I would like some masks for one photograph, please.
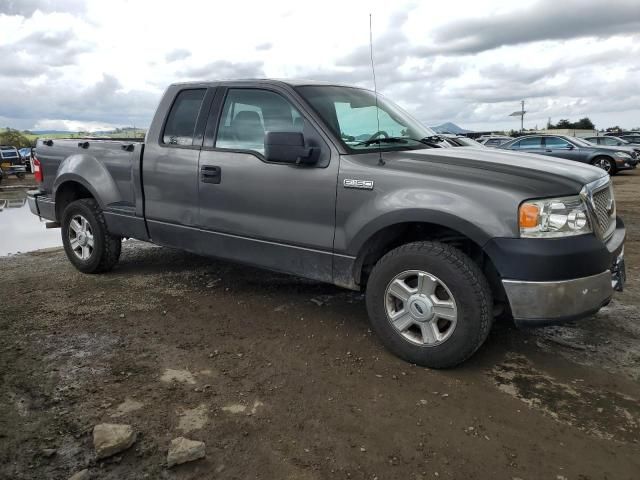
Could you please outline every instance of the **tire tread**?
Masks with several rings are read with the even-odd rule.
[[[374,277],[379,270],[397,257],[408,254],[415,254],[428,256],[435,255],[449,263],[456,269],[461,272],[470,285],[473,295],[480,306],[480,328],[477,336],[470,344],[470,348],[466,351],[461,353],[456,363],[448,363],[437,364],[432,362],[429,366],[435,368],[446,368],[453,367],[463,362],[473,355],[487,339],[493,322],[492,310],[493,302],[491,289],[484,275],[477,264],[462,251],[452,246],[436,241],[419,241],[402,245],[392,250],[382,257],[375,265],[369,278]]]

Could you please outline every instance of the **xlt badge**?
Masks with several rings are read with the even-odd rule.
[[[374,181],[372,180],[345,179],[344,179],[343,184],[344,188],[351,188],[358,189],[373,190],[374,186]]]

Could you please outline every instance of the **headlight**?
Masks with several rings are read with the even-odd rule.
[[[631,157],[630,155],[624,152],[616,152],[615,151],[614,156],[625,159],[630,159]]]
[[[588,215],[586,206],[579,195],[552,199],[529,200],[521,204],[519,210],[519,224],[521,237],[530,238],[550,238],[580,235],[592,232],[592,228]]]

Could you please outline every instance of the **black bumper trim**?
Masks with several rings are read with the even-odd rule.
[[[524,281],[557,281],[592,276],[611,268],[623,247],[626,233],[623,221],[618,217],[615,231],[605,245],[602,240],[591,234],[572,237],[551,239],[511,238],[493,238],[485,245],[484,250],[493,263],[501,278],[506,279],[516,279]]]

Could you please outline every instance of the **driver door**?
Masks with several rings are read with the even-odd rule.
[[[331,282],[338,158],[298,104],[278,88],[247,88],[230,86],[221,90],[213,105],[207,128],[205,143],[199,158],[198,200],[199,204],[198,225],[206,239],[202,244],[203,253],[235,260],[289,273]],[[308,144],[320,147],[321,152],[318,164],[307,166],[267,162],[264,156],[264,137],[266,131],[302,131]]]

